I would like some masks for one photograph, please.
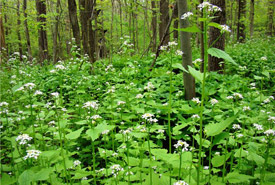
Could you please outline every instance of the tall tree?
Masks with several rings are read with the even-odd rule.
[[[275,35],[275,30],[274,21],[273,23],[274,19],[274,12],[275,4],[275,0],[269,0],[268,3],[267,21],[267,35],[271,36],[274,35]]]
[[[238,15],[237,32],[237,41],[241,42],[245,42],[244,41],[246,37],[245,30],[245,23],[246,7],[246,0],[238,0]]]
[[[42,66],[44,60],[48,59],[48,43],[47,39],[46,22],[46,1],[44,0],[36,0],[36,5],[37,13],[38,15],[37,20],[39,24],[38,29],[38,33],[39,51],[39,61]]]
[[[225,36],[224,34],[220,36],[220,34],[221,34],[219,29],[212,27],[210,29],[209,44],[210,44],[214,43],[212,47],[217,48],[223,50],[225,49]],[[221,12],[217,12],[215,15],[215,17],[212,21],[222,25],[226,24],[226,1],[224,0],[211,0],[210,2],[215,5],[221,8],[222,10]],[[209,55],[209,59],[208,68],[209,71],[219,71],[219,73],[223,73],[224,65],[225,64],[221,63],[223,60],[219,58]]]
[[[255,1],[254,0],[250,0],[250,38],[252,38],[254,33],[254,22],[255,8]]]
[[[54,26],[53,41],[53,62],[56,63],[57,61],[59,50],[60,49],[58,43],[57,44],[58,38],[59,29],[60,15],[60,0],[57,0],[56,7],[55,25]]]
[[[152,13],[152,24],[151,22],[152,26],[152,51],[155,52],[156,50],[157,44],[156,46],[157,38],[157,21],[156,6],[156,1],[154,0],[151,1]]]
[[[175,10],[176,11],[174,11],[172,16],[173,16],[174,21],[173,28],[174,28],[173,35],[173,39],[176,41],[178,41],[178,29],[177,31],[178,27],[178,22],[179,24],[178,17],[178,6],[176,2],[175,7],[176,5]]]
[[[160,21],[161,21],[159,25],[159,39],[161,40],[164,35],[165,35],[165,31],[169,21],[169,4],[167,0],[160,0]],[[169,40],[169,35],[167,35],[164,40],[163,45],[167,45],[170,39]]]
[[[204,66],[203,68],[204,64],[204,44],[203,33],[204,29],[203,22],[200,22],[200,28],[202,31],[202,33],[200,35],[200,51],[202,62],[200,67],[200,71],[203,72],[204,70]],[[199,16],[203,17],[203,13],[201,10],[200,14],[202,14]],[[203,0],[199,0],[200,5],[202,2],[203,4]]]
[[[68,0],[68,4],[69,16],[72,29],[73,33],[73,38],[74,36],[76,44],[80,49],[81,44],[80,43],[80,32],[78,20],[77,13],[77,6],[75,0]]]
[[[18,44],[18,48],[20,55],[20,60],[22,60],[23,51],[22,46],[21,36],[20,31],[21,24],[20,13],[20,0],[18,0],[17,3],[17,30]]]
[[[182,61],[183,67],[187,70],[188,70],[188,66],[192,66],[192,56],[191,39],[191,34],[187,32],[180,31],[180,35],[181,49],[183,52]],[[191,98],[195,97],[195,81],[194,77],[190,74],[185,72],[183,72],[183,76],[185,92],[185,99],[188,100],[193,99]],[[189,26],[189,23],[187,19],[184,20],[180,19],[181,15],[182,15],[187,12],[188,12],[187,4],[187,0],[179,0],[177,1],[178,5],[178,11],[180,28],[185,28]]]
[[[3,23],[2,18],[2,9],[1,7],[3,6],[0,6],[0,53],[1,51],[0,56],[0,66],[2,63],[2,58],[6,56],[6,50],[5,52],[6,47],[5,40],[5,35]]]
[[[27,14],[26,10],[27,8],[27,0],[23,0],[23,8],[24,20],[25,34],[27,46],[28,56],[29,61],[32,61],[32,53],[31,46],[30,37],[28,25]]]

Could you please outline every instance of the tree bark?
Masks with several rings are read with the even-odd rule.
[[[159,38],[161,39],[165,33],[165,30],[168,24],[169,20],[169,5],[167,0],[160,0],[160,21],[161,21],[159,25]],[[163,45],[168,45],[170,35],[168,35],[165,39],[163,43]]]
[[[200,35],[200,51],[201,55],[200,55],[202,60],[200,68],[200,71],[203,72],[204,70],[204,66],[203,68],[204,64],[204,44],[203,33],[204,29],[203,22],[200,22],[200,28],[202,32]],[[199,16],[203,17],[203,13],[201,11],[200,13],[201,15]],[[203,0],[200,0],[200,4],[203,3]]]
[[[254,10],[255,6],[255,2],[256,1],[252,0],[250,2],[250,38],[252,38],[254,33],[254,19],[255,11]]]
[[[213,45],[212,47],[217,48],[221,50],[224,50],[225,48],[225,34],[221,35],[219,29],[212,27],[210,27],[210,31],[209,42],[210,45],[214,44]],[[226,4],[225,0],[211,0],[210,2],[215,5],[221,8],[222,10],[221,12],[217,12],[215,16],[217,17],[212,20],[212,21],[222,25],[226,24]],[[224,63],[222,63],[223,59],[222,59],[209,55],[209,59],[208,68],[209,71],[218,71],[219,73],[223,73],[224,69]]]
[[[155,52],[156,52],[156,48],[157,36],[157,21],[156,8],[156,4],[155,0],[153,0],[151,1],[152,13],[152,51]]]
[[[41,65],[43,64],[44,60],[48,60],[48,44],[47,40],[46,23],[46,16],[45,18],[46,12],[46,4],[45,0],[36,0],[36,5],[37,13],[38,15],[37,20],[39,24],[38,31],[39,52],[39,61]]]
[[[240,42],[244,42],[246,37],[245,32],[245,23],[243,22],[245,22],[244,18],[245,20],[246,10],[246,0],[238,0],[238,16],[237,33],[237,41]]]
[[[58,46],[57,40],[59,29],[59,24],[60,14],[59,16],[60,10],[60,0],[57,0],[56,9],[56,13],[57,15],[55,17],[55,24],[54,28],[53,41],[53,63],[56,63],[57,61],[59,51],[59,47]]]
[[[1,12],[0,17],[0,53],[1,51],[0,56],[0,66],[2,63],[2,59],[6,57],[6,48],[5,39],[5,35],[3,23],[2,16],[2,10],[0,5],[0,14]]]
[[[73,33],[73,37],[75,38],[76,45],[80,48],[81,46],[80,41],[81,43],[80,38],[80,32],[78,20],[77,13],[77,6],[75,0],[68,0],[68,4],[69,16],[72,29]]]
[[[29,32],[27,19],[27,15],[26,11],[27,7],[27,0],[23,0],[23,8],[24,20],[25,34],[27,46],[28,53],[28,57],[29,61],[32,61],[32,54],[31,45]]]
[[[177,31],[179,22],[178,19],[179,21],[178,16],[178,6],[176,2],[175,7],[176,5],[175,10],[172,16],[173,16],[174,21],[173,28],[174,26],[173,37],[174,41],[178,42],[178,29]]]
[[[183,67],[187,70],[188,70],[188,66],[192,66],[192,56],[191,39],[190,41],[191,34],[187,32],[180,31],[181,50],[183,51],[182,61]],[[183,76],[185,92],[185,99],[188,100],[193,99],[191,98],[195,97],[195,81],[194,77],[190,74],[185,72],[183,72]],[[187,1],[188,0],[178,0],[178,11],[180,28],[185,28],[189,26],[189,23],[187,19],[184,20],[180,19],[181,15],[187,12],[188,12]]]
[[[18,44],[18,48],[20,55],[20,59],[22,62],[22,57],[23,53],[22,44],[20,30],[21,25],[20,14],[20,0],[18,0],[17,3],[17,30]]]
[[[267,22],[267,35],[270,36],[275,35],[275,30],[273,21],[274,16],[275,0],[269,0],[268,3],[268,8],[267,17],[268,15]]]

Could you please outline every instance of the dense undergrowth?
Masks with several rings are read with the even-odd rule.
[[[107,61],[98,61],[91,66],[85,57],[77,58],[77,50],[72,49],[72,58],[53,65],[42,66],[20,62],[15,53],[2,68],[1,74],[1,184],[121,184],[165,185],[179,183],[197,184],[198,153],[199,143],[199,126],[200,98],[185,102],[182,74],[178,69],[171,70],[170,60],[175,65],[181,62],[181,58],[168,52],[162,53],[153,70],[149,73],[149,67],[152,61],[152,56],[140,58],[136,56],[130,57],[129,53],[114,56],[112,66]],[[206,97],[203,125],[202,159],[203,167],[199,184],[275,184],[275,169],[274,124],[275,120],[274,105],[274,67],[275,63],[274,38],[252,40],[226,49],[239,66],[234,66],[227,64],[225,74],[209,73],[206,82]],[[197,81],[196,93],[199,98],[202,90]],[[171,143],[169,145],[169,131],[171,127]],[[193,53],[194,61],[199,53]]]

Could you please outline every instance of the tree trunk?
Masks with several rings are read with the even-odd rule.
[[[27,44],[28,56],[29,61],[32,61],[32,54],[31,45],[29,32],[27,19],[27,15],[26,11],[27,7],[27,0],[23,0],[23,12],[24,16],[25,20],[24,18],[25,35]]]
[[[188,70],[188,66],[192,66],[192,56],[191,39],[190,41],[191,34],[187,32],[180,31],[181,50],[182,50],[184,54],[183,53],[182,61],[183,67],[187,70]],[[183,76],[185,92],[185,99],[188,100],[193,99],[191,98],[195,97],[195,82],[194,78],[191,74],[184,72],[183,71]],[[187,0],[178,0],[178,11],[180,28],[185,28],[189,26],[189,22],[186,18],[185,20],[180,19],[181,15],[187,12],[188,12],[187,4]]]
[[[157,36],[157,21],[156,8],[156,4],[155,0],[153,0],[151,1],[152,11],[152,51],[155,52],[156,52],[156,48]]]
[[[244,42],[246,37],[245,32],[245,23],[246,7],[246,0],[238,0],[238,16],[237,33],[237,41],[240,42]]]
[[[48,60],[48,44],[47,40],[46,23],[46,4],[45,0],[36,0],[36,5],[37,13],[38,15],[37,20],[39,24],[38,31],[39,52],[39,61],[41,65],[43,64],[44,60]]]
[[[178,29],[177,31],[178,27],[178,22],[179,24],[178,17],[178,6],[176,2],[175,7],[176,5],[175,10],[172,16],[173,16],[174,21],[174,25],[173,26],[175,30],[173,32],[173,37],[174,41],[178,42]]]
[[[254,33],[254,16],[255,12],[254,9],[255,5],[254,7],[255,3],[255,2],[256,1],[252,0],[250,2],[250,38],[252,38]]]
[[[0,66],[2,63],[2,59],[6,57],[6,53],[5,49],[6,51],[5,36],[4,28],[2,18],[1,14],[2,16],[2,10],[0,5],[0,53],[1,51],[0,56]]]
[[[53,63],[56,63],[57,61],[59,50],[59,49],[58,45],[57,40],[59,29],[59,24],[60,14],[59,16],[60,8],[60,0],[57,0],[56,9],[56,13],[57,15],[55,17],[55,23],[53,37]]]
[[[203,22],[200,22],[200,28],[202,32],[200,35],[200,51],[201,55],[200,55],[202,60],[200,68],[200,71],[203,72],[204,70],[204,44],[203,33],[204,29]],[[200,15],[202,17],[203,17],[203,13],[201,10]],[[203,3],[203,0],[200,0],[200,4]]]
[[[267,17],[268,15],[267,22],[267,35],[271,36],[274,35],[275,35],[275,30],[273,21],[274,13],[275,4],[275,0],[269,0],[268,3],[268,8]]]
[[[159,25],[159,38],[161,39],[165,33],[165,31],[169,21],[169,5],[167,0],[160,0],[160,21],[161,21]],[[163,45],[168,45],[168,43],[170,39],[169,40],[169,36],[168,34],[165,38]]]
[[[21,38],[20,29],[21,25],[20,14],[20,0],[18,0],[17,3],[17,30],[18,44],[18,48],[20,55],[20,60],[22,61],[23,50],[22,47]]]
[[[217,48],[221,50],[224,50],[225,48],[225,35],[224,33],[221,37],[220,34],[220,30],[216,28],[212,27],[210,27],[210,31],[209,42],[210,45],[215,44],[211,47]],[[226,4],[225,0],[211,0],[210,2],[215,5],[221,8],[223,10],[220,12],[218,12],[214,15],[217,17],[212,20],[212,21],[222,25],[226,24]],[[209,55],[209,59],[208,68],[209,71],[218,71],[219,73],[223,73],[224,67],[224,63],[220,63],[224,60],[216,57],[211,57],[213,56]],[[217,40],[215,39],[220,38]]]
[[[77,15],[77,8],[75,0],[68,0],[68,4],[69,16],[72,29],[73,33],[73,38],[74,36],[76,44],[79,48],[81,47],[80,40],[80,32],[78,20]]]

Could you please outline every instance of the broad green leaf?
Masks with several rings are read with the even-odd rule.
[[[234,115],[233,117],[231,117],[219,123],[213,124],[212,123],[207,125],[206,124],[205,131],[208,137],[209,136],[215,136],[223,132],[235,119]]]
[[[90,128],[92,129],[88,129],[86,132],[86,133],[90,138],[91,136],[92,141],[94,141],[99,138],[99,136],[100,132],[99,134],[95,128]]]
[[[187,32],[196,33],[196,32],[201,33],[201,31],[196,25],[192,25],[194,26],[183,28],[177,29],[175,30]]]
[[[187,73],[190,73],[182,66],[183,65],[179,63],[175,63],[171,65],[173,66],[172,67],[177,69],[181,69],[183,71]]]
[[[84,128],[85,127],[81,127],[81,128],[77,130],[66,135],[66,138],[69,139],[74,140],[72,139],[77,139],[80,135],[82,132]]]
[[[46,180],[50,177],[49,176],[51,172],[52,174],[53,170],[52,168],[45,168],[36,173],[33,180],[36,181]]]
[[[228,183],[242,183],[246,182],[249,183],[249,180],[254,178],[251,176],[246,175],[242,174],[239,174],[235,172],[232,173],[229,173],[226,177],[225,179],[228,181],[230,182]]]
[[[219,167],[223,165],[225,161],[226,162],[230,156],[230,153],[229,153],[227,154],[225,155],[227,156],[223,155],[219,156],[217,155],[213,157],[211,162],[214,168],[215,167]]]
[[[174,127],[173,128],[173,135],[177,135],[181,133],[180,130],[191,124],[193,122],[189,122],[187,123],[183,123],[178,125]]]
[[[221,25],[215,22],[211,22],[207,25],[209,26],[216,27],[214,28],[221,29]]]
[[[92,175],[92,172],[82,170],[78,170],[74,173],[74,177],[71,178],[74,179],[82,179],[84,177]]]
[[[192,76],[197,80],[200,82],[204,81],[203,80],[203,73],[202,73],[199,71],[198,71],[192,67],[190,66],[188,66],[189,71]]]
[[[16,178],[13,177],[5,173],[0,174],[2,175],[0,182],[0,184],[4,185],[8,185],[13,184],[16,182]]]
[[[257,162],[255,163],[259,166],[263,165],[265,160],[264,159],[264,158],[253,152],[249,152],[247,159],[251,161],[251,160]]]
[[[270,75],[268,71],[263,71],[262,74],[266,76],[268,78],[270,78]]]
[[[31,170],[26,170],[19,176],[18,181],[19,185],[30,185],[31,183],[34,179],[35,175],[33,171]]]
[[[80,125],[88,124],[88,121],[86,120],[81,120],[76,122],[75,123],[75,124]]]
[[[210,141],[209,141],[206,139],[202,139],[202,146],[208,148],[210,145],[211,144]],[[200,145],[200,138],[198,134],[194,135],[196,136],[193,136],[199,145]]]
[[[90,136],[93,141],[94,141],[99,138],[100,134],[104,131],[106,130],[110,130],[110,131],[114,129],[116,127],[113,125],[108,125],[107,123],[103,123],[98,125],[94,128],[88,129],[86,132],[87,135]]]
[[[229,62],[235,65],[237,65],[237,64],[227,53],[222,50],[215,48],[209,48],[207,52],[209,53],[207,54],[211,54],[210,55],[215,57],[224,59],[224,60]]]

